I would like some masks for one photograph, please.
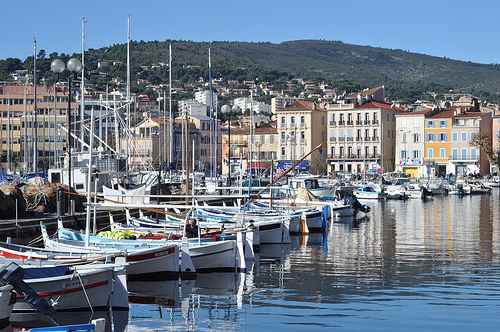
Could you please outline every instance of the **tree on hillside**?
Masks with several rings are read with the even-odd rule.
[[[469,143],[469,145],[473,146],[478,148],[485,153],[488,159],[493,163],[498,166],[500,166],[500,149],[493,149],[493,141],[491,136],[483,133],[476,133],[473,137]],[[500,144],[500,139],[497,138],[497,140]]]

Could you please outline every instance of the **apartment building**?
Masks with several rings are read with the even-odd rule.
[[[424,108],[416,111],[401,113],[396,115],[396,162],[395,171],[405,173],[410,176],[416,178],[425,177],[427,173],[427,165],[424,161],[425,139],[425,119],[430,116],[436,113],[438,109]]]
[[[325,156],[327,137],[327,110],[319,107],[316,103],[305,101],[296,101],[286,107],[277,111],[279,146],[277,158],[281,161],[288,161],[292,162],[297,160],[312,150],[320,144],[322,145],[318,152],[310,155],[305,160],[312,173],[327,173]]]
[[[396,115],[405,111],[384,102],[369,99],[361,105],[351,104],[331,104],[327,106],[328,114],[328,129],[329,134],[328,147],[328,161],[331,173],[338,171],[347,171],[351,173],[359,173],[365,170],[379,171],[393,171],[395,158]],[[363,101],[368,97],[364,94],[361,99],[356,98],[355,101]]]

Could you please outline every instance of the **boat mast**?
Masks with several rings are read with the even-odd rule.
[[[10,98],[10,90],[8,93],[8,110],[7,114],[8,120],[7,128],[8,128],[7,138],[8,142],[7,141],[8,147],[8,155],[7,153],[8,161],[8,173],[10,173],[12,169],[11,168],[11,118],[10,107],[11,103]]]
[[[55,154],[56,158],[55,163],[56,168],[59,168],[59,159],[58,140],[59,136],[58,131],[59,133],[59,127],[57,115],[58,115],[57,106],[57,97],[56,86],[56,82],[54,82],[54,106],[55,126]]]
[[[26,76],[24,91],[24,141],[23,166],[23,170],[25,174],[29,168],[29,160],[30,160],[29,156],[29,152],[27,144],[27,136],[28,138],[27,131],[27,83],[28,79]]]
[[[127,128],[129,131],[131,127],[130,116],[130,15],[128,16],[127,27],[127,92],[126,90],[127,96]],[[131,159],[130,146],[129,142],[130,138],[126,140],[127,162],[127,169],[130,170]]]
[[[212,84],[211,73],[211,49],[209,46],[209,91],[210,97],[209,95],[210,105],[210,115],[212,124],[211,133],[210,151],[211,163],[210,167],[211,169],[211,175],[212,181],[214,178],[214,161],[216,160],[216,156],[214,156],[214,145],[213,145],[215,141],[215,120],[213,104]]]
[[[174,147],[173,140],[174,136],[173,129],[173,124],[172,103],[172,53],[171,44],[169,44],[169,112],[170,142],[170,161],[169,159],[170,165],[169,164],[170,174],[170,178],[172,178],[172,173],[173,155]]]
[[[34,38],[34,131],[35,129],[34,138],[34,149],[33,147],[34,152],[33,156],[34,164],[34,170],[35,176],[38,176],[38,148],[37,141],[38,143],[37,130],[38,125],[37,118],[37,89],[36,74],[37,70],[36,65],[37,54],[36,53],[36,38]]]
[[[85,104],[84,100],[85,90],[84,80],[85,68],[84,57],[85,51],[84,47],[85,35],[85,24],[86,22],[84,16],[82,19],[82,60],[81,65],[82,63],[81,82],[81,97],[80,112],[81,110],[80,118],[81,136],[80,147],[80,151],[83,151],[84,134],[84,130],[85,108]],[[93,149],[91,145],[89,145],[89,149]]]

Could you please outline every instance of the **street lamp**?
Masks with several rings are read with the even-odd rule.
[[[67,68],[70,73],[68,76],[68,106],[67,117],[68,131],[67,135],[68,155],[68,191],[71,191],[71,153],[71,97],[71,75],[75,78],[78,73],[82,70],[82,66],[81,61],[75,58],[68,59],[66,66],[62,60],[58,59],[53,60],[51,64],[51,70],[56,74],[59,81],[59,75]]]
[[[403,134],[402,139],[403,137],[404,149],[404,158],[403,171],[405,174],[405,168],[407,161],[408,158],[406,148],[407,139],[406,134],[410,133],[402,130],[399,131]]]

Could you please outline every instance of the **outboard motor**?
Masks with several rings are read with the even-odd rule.
[[[432,191],[429,191],[425,186],[421,186],[422,193],[423,193],[422,197],[424,201],[428,198],[426,197],[432,196],[433,196],[433,195]]]
[[[360,211],[364,213],[367,213],[372,209],[368,206],[364,205],[360,203],[356,197],[350,196],[346,196],[344,200],[344,201],[346,205],[350,205],[353,210],[353,211],[354,216]]]
[[[0,284],[8,284],[12,285],[17,293],[36,310],[41,313],[46,315],[50,313],[55,313],[53,306],[48,301],[41,297],[28,285],[23,281],[24,275],[24,269],[17,264],[13,262],[0,266]]]

